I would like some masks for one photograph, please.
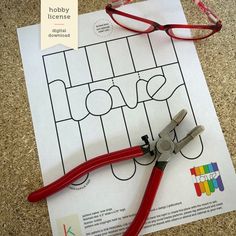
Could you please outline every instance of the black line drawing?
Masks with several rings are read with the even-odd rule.
[[[189,118],[194,125],[198,125],[197,124],[190,98],[173,40],[169,40],[169,47],[173,52],[174,57],[170,59],[169,63],[160,64],[157,59],[158,52],[153,48],[151,34],[143,35],[134,34],[126,37],[106,41],[85,46],[79,48],[79,53],[73,50],[66,50],[43,55],[42,57],[55,126],[61,163],[64,173],[68,172],[65,162],[69,148],[64,146],[59,127],[64,126],[70,130],[71,121],[77,125],[77,132],[73,135],[80,140],[80,147],[76,148],[80,150],[80,155],[78,163],[86,161],[93,156],[94,151],[90,145],[94,146],[94,143],[89,143],[93,138],[89,133],[94,133],[94,142],[102,149],[97,151],[96,155],[112,152],[115,147],[119,149],[134,145],[141,144],[140,137],[145,134],[147,134],[153,140],[157,139],[159,130],[172,118],[172,114],[176,114],[176,109],[181,109],[185,106],[189,111]],[[137,164],[144,167],[151,164],[155,161],[154,157],[149,158],[145,157],[128,161],[125,163],[129,171],[123,172],[123,165],[117,164],[111,164],[111,170],[113,175],[117,180],[126,181],[132,178],[135,174],[137,170]],[[151,61],[150,67],[138,70],[135,62],[141,58],[135,58],[132,51],[136,45],[132,43],[135,37],[146,37],[146,45],[151,53],[149,57]],[[118,74],[114,68],[123,65],[125,70],[125,61],[117,62],[122,64],[116,66],[112,60],[114,57],[114,44],[119,43],[120,39],[127,43],[129,58],[126,55],[127,60],[132,62],[132,72],[128,69],[128,73]],[[202,155],[203,149],[203,143],[201,137],[194,142],[197,147],[196,153],[184,149],[181,153],[184,158],[191,159],[195,159]],[[65,70],[62,75],[67,74],[68,78],[58,77],[59,72],[54,76],[51,69],[52,63],[52,56],[55,60],[55,66],[61,70]],[[173,131],[173,139],[179,140],[183,135],[179,132]],[[80,73],[73,65],[73,61],[79,64],[84,73]],[[89,174],[81,181],[73,184],[80,185],[87,181]],[[107,64],[103,64],[100,71],[100,64],[103,63],[102,57],[106,57]],[[114,139],[114,131],[118,130],[118,138]],[[97,50],[101,54],[97,57],[96,51],[91,54],[91,50]],[[112,76],[108,76],[107,69],[112,72]],[[176,107],[176,103],[180,105],[184,103],[180,108]],[[64,64],[62,62],[61,55],[64,59]],[[82,54],[83,60],[79,61]],[[87,128],[91,132],[86,132]],[[164,117],[162,121],[160,117]]]

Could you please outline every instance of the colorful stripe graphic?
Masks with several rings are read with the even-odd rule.
[[[218,168],[217,163],[213,163],[209,164],[197,167],[191,168],[190,171],[193,178],[193,180],[197,196],[199,196],[199,197],[204,193],[209,196],[214,192],[215,192],[215,189],[220,189],[218,190],[223,191],[224,189],[223,183],[221,178],[220,173]]]

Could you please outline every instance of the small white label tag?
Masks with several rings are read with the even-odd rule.
[[[58,44],[62,44],[68,47],[76,49],[78,48],[78,0],[41,0],[41,48],[42,50],[53,46]]]
[[[58,235],[61,236],[81,236],[80,226],[79,221],[78,215],[70,215],[68,216],[63,218],[57,219]]]

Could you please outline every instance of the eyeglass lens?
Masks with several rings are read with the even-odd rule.
[[[149,24],[142,21],[136,20],[137,19],[132,19],[128,17],[116,14],[113,14],[113,18],[116,22],[117,23],[121,26],[129,29],[134,31],[145,32],[153,30],[153,26]]]
[[[203,38],[211,34],[212,32],[212,30],[208,29],[202,29],[194,28],[190,29],[186,28],[172,28],[168,30],[169,35],[175,37],[183,39],[198,39]]]

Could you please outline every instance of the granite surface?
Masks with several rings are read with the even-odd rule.
[[[31,204],[26,201],[26,197],[30,190],[35,189],[42,185],[42,181],[30,112],[16,32],[16,28],[40,22],[40,1],[32,0],[0,0],[0,28],[1,32],[0,43],[0,109],[1,113],[0,118],[0,235],[5,236],[51,235],[47,206],[45,201],[35,204]],[[236,73],[236,0],[205,0],[223,20],[223,28],[221,32],[211,38],[196,43],[196,47],[218,117],[235,167],[236,167]],[[210,235],[236,235],[236,213],[232,212],[161,231],[150,235],[154,236]],[[103,9],[107,1],[103,0],[79,1],[79,14]],[[191,0],[182,0],[183,6],[189,22],[198,22],[200,13],[195,11]]]

